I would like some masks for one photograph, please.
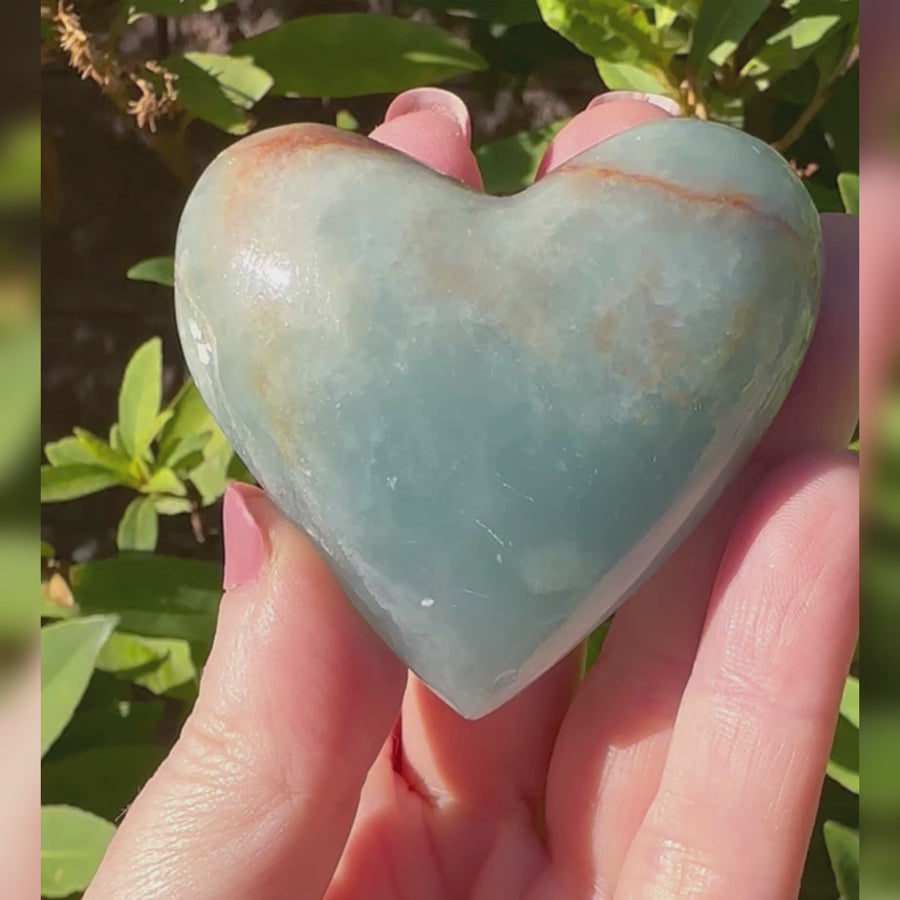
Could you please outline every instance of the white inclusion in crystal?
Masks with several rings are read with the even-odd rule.
[[[203,342],[197,342],[197,352],[199,360],[205,367],[210,362],[211,356],[211,344]]]
[[[197,322],[193,318],[189,322],[189,330],[191,335],[196,341],[200,341],[202,338],[202,332]]]
[[[501,546],[505,546],[503,539],[498,536],[492,529],[478,519],[477,518],[473,518],[474,523],[478,526],[483,529]]]
[[[427,608],[433,606],[435,602],[434,598],[428,597],[424,597],[420,602],[422,607]]]
[[[502,556],[499,552],[495,557],[498,564],[502,564],[503,561]]]
[[[533,497],[527,495],[513,487],[509,484],[505,482],[501,482],[501,487],[506,489],[517,495],[527,501],[533,503],[535,502]],[[498,472],[497,474],[499,478],[500,477]]]
[[[387,484],[392,491],[395,491],[398,480],[398,476],[389,476],[386,480]]]
[[[500,673],[494,680],[493,687],[498,688],[509,686],[514,682],[517,675],[517,669],[511,668]]]

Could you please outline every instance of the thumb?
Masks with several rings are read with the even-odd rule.
[[[362,783],[397,715],[406,671],[349,605],[333,577],[306,538],[282,517],[259,489],[233,484],[224,498],[225,587],[214,644],[201,684],[198,702],[172,752],[126,814],[85,900],[160,898],[202,900],[321,896],[328,884],[352,824]]]

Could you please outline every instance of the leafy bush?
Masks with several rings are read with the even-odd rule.
[[[421,0],[403,7],[416,18],[347,13],[300,17],[235,43],[222,55],[202,47],[156,59],[125,59],[117,50],[120,35],[141,17],[200,16],[221,17],[228,0],[124,0],[87,5],[64,2],[42,10],[42,57],[48,62],[62,59],[96,86],[176,175],[188,176],[188,124],[198,120],[229,135],[240,136],[255,128],[254,111],[276,96],[340,98],[395,91],[461,76],[488,93],[503,82],[520,98],[530,73],[548,59],[577,57],[565,40],[595,61],[597,88],[649,91],[672,97],[686,113],[745,129],[770,142],[791,160],[821,210],[858,209],[858,5],[852,0],[635,0]],[[196,697],[198,676],[211,642],[221,583],[220,564],[157,554],[159,533],[174,516],[196,517],[219,500],[229,479],[250,479],[189,381],[164,403],[161,340],[155,337],[136,349],[122,377],[116,420],[103,437],[76,426],[71,434],[46,444],[41,489],[43,503],[68,502],[110,488],[127,491],[117,531],[118,556],[72,565],[43,544],[42,655],[43,848],[41,889],[46,897],[66,897],[85,888],[114,830],[113,823],[162,759]],[[858,897],[858,758],[859,682],[853,674],[847,680],[818,826],[804,881],[804,897]],[[476,148],[488,192],[511,193],[529,184],[545,146],[566,120],[555,120]],[[137,261],[127,277],[172,287],[173,275],[170,256]],[[359,126],[350,111],[338,109],[335,124],[353,129]],[[601,630],[590,639],[593,659],[605,632]],[[894,526],[900,504],[891,500]]]

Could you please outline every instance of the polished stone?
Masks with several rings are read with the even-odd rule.
[[[176,303],[183,349],[199,390],[237,451],[283,511],[311,535],[364,617],[421,678],[463,715],[480,717],[513,696],[559,659],[618,606],[691,529],[768,426],[792,382],[814,324],[820,275],[820,228],[815,208],[789,166],[765,144],[725,126],[676,119],[645,124],[604,141],[517,196],[493,199],[470,190],[364,138],[322,126],[300,124],[261,132],[230,147],[203,173],[184,210],[176,247]]]

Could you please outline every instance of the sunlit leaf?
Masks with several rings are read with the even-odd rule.
[[[725,63],[732,55],[752,27],[769,5],[769,0],[703,0],[693,32],[689,63],[700,79],[705,79],[712,69]]]
[[[129,268],[126,274],[129,279],[137,281],[147,281],[170,287],[174,286],[174,259],[170,256],[164,256],[145,259],[135,264]]]
[[[859,794],[860,786],[860,760],[859,731],[842,715],[837,723],[829,761],[827,767],[827,774],[841,786],[855,794]]]
[[[338,98],[376,93],[397,92],[413,87],[436,83],[456,74],[485,68],[485,61],[457,38],[429,24],[370,13],[343,13],[299,17],[234,45],[231,52],[234,56],[250,58],[274,78],[273,93],[297,96]]]
[[[247,111],[266,94],[273,84],[272,76],[246,56],[226,56],[209,53],[193,52],[163,61],[165,67],[178,76],[176,85],[181,103],[193,114],[229,133],[239,135],[246,134],[250,125]]]
[[[76,465],[83,465],[96,466],[96,461],[92,454],[73,436],[67,436],[57,441],[47,443],[44,448],[45,455],[50,463],[55,466]]]
[[[96,658],[118,621],[116,615],[102,615],[54,623],[41,629],[41,733],[42,755],[47,751],[68,723],[91,678]]]
[[[605,85],[611,90],[628,90],[646,93],[672,96],[673,92],[671,86],[658,70],[645,68],[631,63],[621,63],[600,59],[596,59],[596,65],[599,73]]]
[[[841,715],[857,728],[860,728],[860,686],[859,679],[851,675],[847,677],[841,699],[840,710]]]
[[[124,512],[117,529],[117,546],[120,550],[153,551],[156,547],[158,536],[158,527],[157,512],[151,497],[138,497],[131,501]]]
[[[154,337],[141,346],[133,355],[126,368],[119,393],[118,414],[121,441],[126,452],[133,459],[140,458],[150,442],[160,408],[162,385],[162,347],[160,338]]]
[[[190,643],[180,638],[158,638],[115,632],[110,637],[97,659],[96,667],[102,671],[109,672],[139,685],[158,695],[166,694],[181,686],[195,683],[198,675],[197,670],[193,662]]]
[[[860,895],[859,880],[859,832],[833,821],[827,821],[824,826],[824,836],[841,900],[858,900]]]
[[[859,202],[860,188],[859,175],[854,173],[840,173],[837,178],[837,183],[843,205],[846,212],[858,216],[859,214]]]
[[[58,805],[41,807],[41,895],[48,898],[60,898],[85,889],[93,877],[115,831],[115,825],[91,813],[69,806]]]
[[[75,439],[85,450],[94,464],[98,464],[118,474],[123,480],[127,478],[130,463],[128,458],[121,453],[115,450],[108,444],[100,438],[84,429],[77,427],[74,430]]]
[[[791,19],[790,23],[769,37],[760,49],[744,66],[741,72],[742,76],[753,79],[760,90],[766,90],[776,80],[788,72],[796,70],[813,55],[826,40],[852,21],[858,12],[853,0],[796,0],[789,4]]]
[[[100,491],[120,483],[119,477],[108,469],[93,465],[74,464],[58,466],[42,466],[40,471],[41,485],[41,502],[46,503],[66,501]]]
[[[652,72],[658,82],[668,83],[667,72],[672,53],[664,44],[662,32],[651,23],[646,11],[638,4],[627,0],[537,0],[544,22],[581,50],[596,59],[620,65],[626,64]]]
[[[178,496],[184,496],[187,491],[186,487],[171,468],[161,468],[154,472],[148,481],[141,487],[141,491],[147,493],[155,493],[170,494]]]

